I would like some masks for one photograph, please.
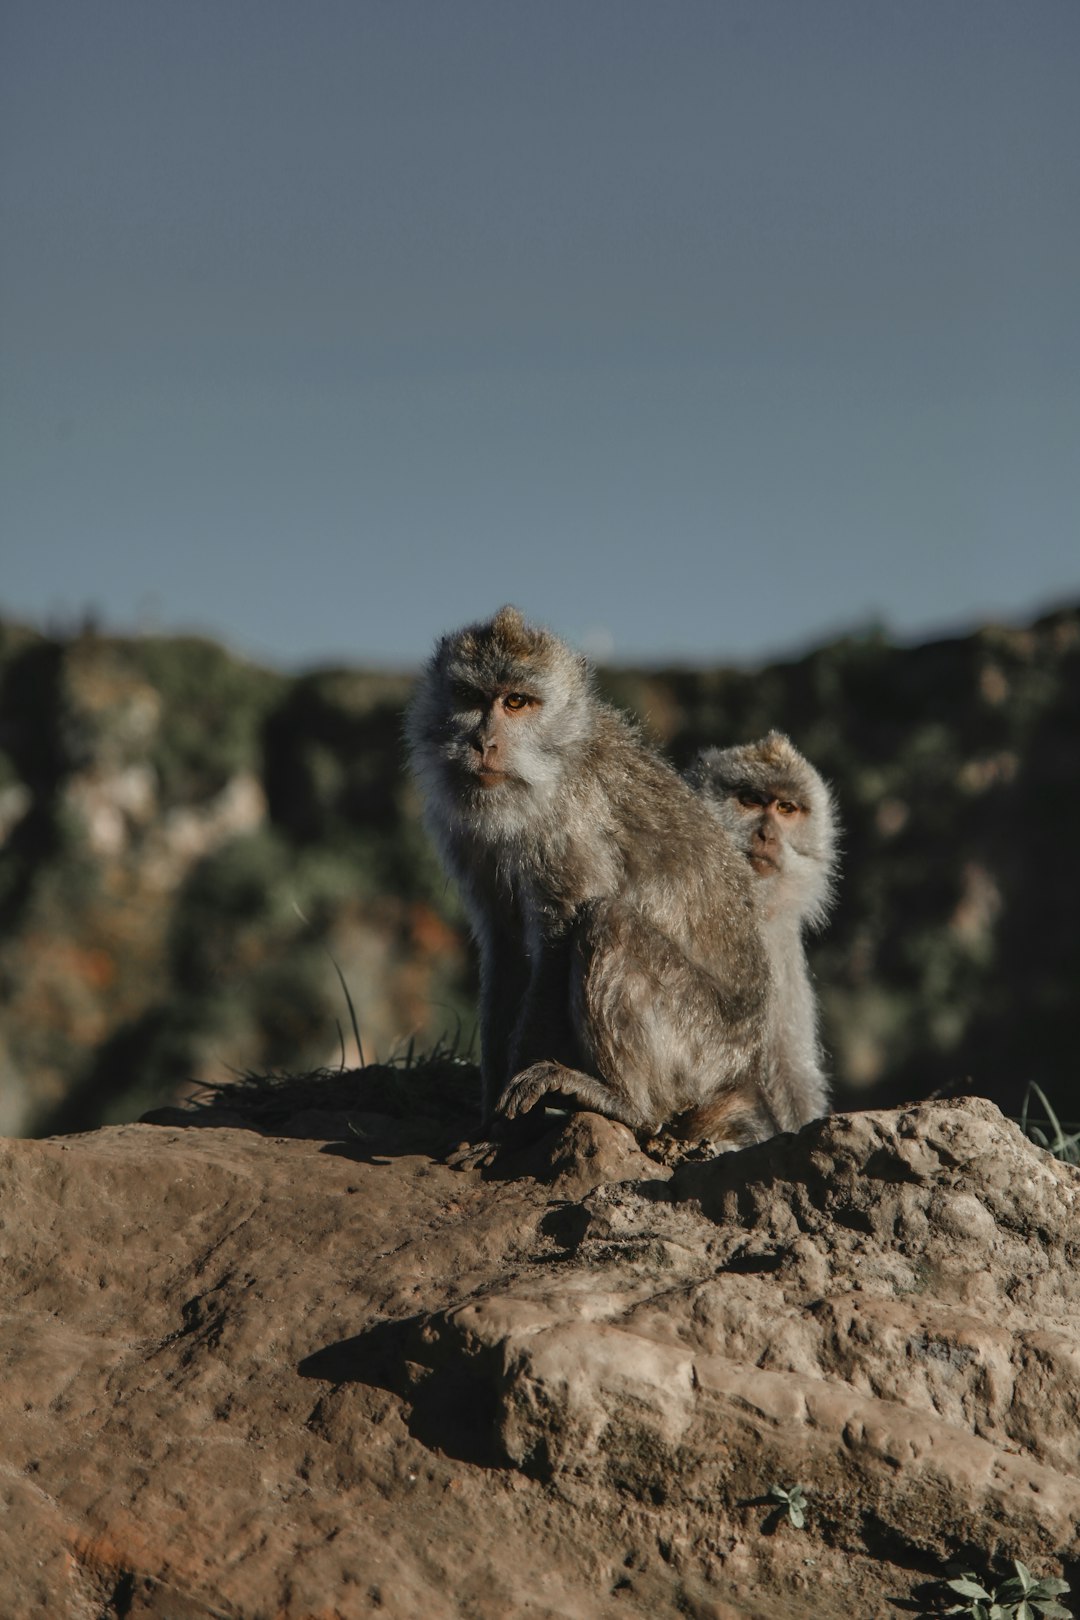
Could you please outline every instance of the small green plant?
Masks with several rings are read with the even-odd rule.
[[[1060,1122],[1044,1092],[1035,1082],[1031,1080],[1026,1088],[1019,1122],[1022,1132],[1037,1145],[1049,1151],[1056,1157],[1064,1162],[1075,1165],[1080,1164],[1080,1129],[1070,1130]],[[1032,1092],[1036,1096],[1043,1110],[1049,1133],[1040,1126],[1029,1122],[1029,1108]]]
[[[769,1496],[778,1503],[781,1511],[796,1530],[804,1527],[806,1520],[807,1503],[803,1488],[797,1484],[787,1489],[778,1484],[773,1484],[769,1490]]]
[[[1035,1578],[1020,1560],[1012,1560],[1016,1575],[1002,1582],[990,1593],[970,1570],[959,1570],[954,1577],[941,1583],[945,1590],[964,1600],[942,1611],[947,1615],[967,1616],[971,1620],[1035,1620],[1041,1616],[1051,1620],[1072,1620],[1071,1611],[1056,1601],[1057,1596],[1070,1590],[1068,1583],[1055,1577]]]
[[[327,953],[338,977],[348,1007],[361,1070],[367,1067],[364,1054],[358,1020],[350,990],[340,966],[333,954],[327,948]],[[341,1051],[341,1069],[345,1069],[345,1043],[340,1021],[337,1021],[337,1029]]]

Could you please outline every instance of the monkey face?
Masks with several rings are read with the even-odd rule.
[[[821,776],[781,733],[772,732],[758,742],[731,748],[704,750],[689,773],[689,779],[701,792],[762,883],[758,891],[765,914],[820,927],[830,904],[838,829],[831,794]]]
[[[764,792],[744,786],[732,793],[731,800],[738,829],[738,842],[745,852],[756,875],[761,878],[773,878],[783,870],[785,854],[789,847],[798,848],[802,841],[799,835],[810,813],[806,807],[791,799],[771,797]]]
[[[549,801],[591,733],[595,711],[586,663],[549,633],[526,623],[514,609],[506,608],[486,622],[444,637],[420,680],[409,715],[408,728],[414,767],[428,791],[452,812],[455,805],[468,817],[478,813],[510,833],[536,808]]]
[[[487,790],[510,780],[524,780],[513,769],[513,764],[528,748],[527,727],[536,723],[543,705],[541,700],[528,692],[499,692],[487,708],[482,723],[470,739],[475,755],[476,776],[481,788]]]
[[[787,797],[741,784],[731,789],[718,805],[719,813],[761,884],[760,895],[765,917],[782,916],[792,919],[810,919],[822,908],[828,893],[828,867],[821,860],[821,838],[810,807]]]
[[[454,755],[461,768],[464,782],[484,794],[529,782],[528,760],[536,739],[529,733],[537,728],[544,705],[543,700],[532,691],[498,688],[491,693],[458,678],[452,684],[455,742]]]

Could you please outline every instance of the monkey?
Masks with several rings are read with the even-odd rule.
[[[530,624],[511,606],[489,619],[442,637],[419,679],[408,709],[405,732],[427,823],[445,865],[461,890],[479,951],[481,1064],[484,1115],[498,1125],[543,1106],[594,1110],[649,1136],[666,1125],[675,1134],[733,1147],[764,1139],[780,1128],[766,1101],[765,1080],[769,970],[747,862],[704,798],[642,740],[634,723],[599,698],[589,663],[548,630]]]
[[[782,1129],[793,1130],[828,1112],[828,1094],[817,1027],[817,1007],[805,956],[802,931],[822,927],[834,897],[838,828],[832,793],[818,772],[782,733],[773,730],[759,741],[738,747],[702,750],[687,772],[687,780],[701,792],[757,877],[753,888],[770,968],[767,1095],[770,1111]]]

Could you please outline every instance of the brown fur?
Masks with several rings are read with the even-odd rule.
[[[838,832],[834,803],[826,782],[786,737],[775,730],[759,741],[739,747],[702,751],[687,778],[704,793],[726,835],[737,845],[756,874],[754,892],[769,962],[771,979],[766,1087],[770,1110],[783,1129],[794,1129],[828,1111],[828,1094],[817,1030],[817,1008],[805,956],[802,931],[822,925],[832,901]]]
[[[639,736],[629,721],[596,698],[588,665],[549,632],[528,625],[513,608],[505,608],[492,619],[441,639],[417,686],[408,721],[411,755],[432,833],[465,898],[481,956],[481,1038],[485,1109],[511,1119],[544,1102],[594,1109],[648,1132],[708,1104],[726,1140],[757,1140],[777,1129],[763,1095],[768,975],[747,866],[704,802]]]

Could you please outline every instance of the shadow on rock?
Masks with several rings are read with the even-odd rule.
[[[498,1437],[501,1372],[491,1352],[465,1357],[443,1349],[425,1317],[377,1323],[360,1334],[326,1346],[301,1360],[296,1368],[300,1376],[339,1386],[357,1382],[385,1389],[403,1398],[410,1407],[405,1419],[410,1435],[423,1444],[455,1460],[483,1467],[504,1467],[507,1460]]]
[[[479,1094],[479,1075],[474,1065],[449,1059],[430,1059],[407,1068],[372,1063],[361,1069],[322,1069],[300,1075],[248,1075],[201,1091],[183,1104],[153,1109],[142,1116],[141,1123],[179,1128],[243,1129],[268,1137],[324,1142],[327,1154],[363,1163],[379,1163],[419,1153],[443,1159],[469,1130],[475,1118],[475,1099]]]

